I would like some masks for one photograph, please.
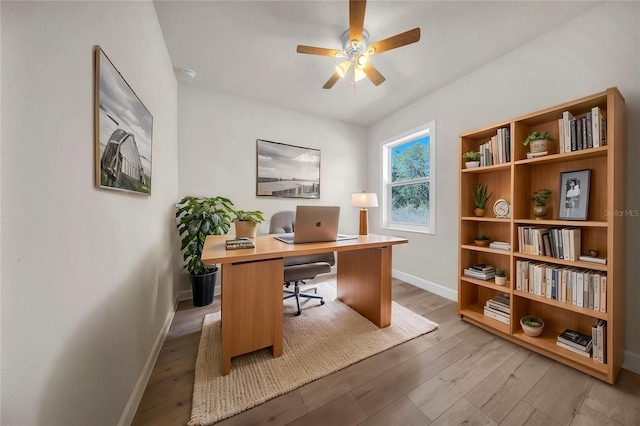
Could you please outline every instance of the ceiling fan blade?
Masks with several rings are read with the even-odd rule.
[[[349,21],[350,41],[355,40],[362,42],[362,36],[364,24],[365,12],[366,4],[366,0],[350,0],[349,5]]]
[[[339,74],[337,72],[333,74],[325,84],[323,87],[323,89],[328,89],[332,88],[335,83],[341,78]]]
[[[297,53],[310,54],[323,56],[336,57],[343,57],[345,53],[341,50],[330,49],[324,48],[314,47],[310,46],[298,45],[297,48]]]
[[[374,85],[378,86],[379,85],[385,81],[385,77],[370,63],[367,63],[363,70],[368,78],[372,81]]]
[[[420,28],[416,28],[411,30],[368,45],[374,48],[374,54],[376,54],[393,49],[404,46],[409,44],[414,43],[420,40]]]

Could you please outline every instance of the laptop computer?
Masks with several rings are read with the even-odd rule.
[[[274,238],[289,244],[338,241],[349,239],[356,239],[357,235],[346,235],[338,234],[338,228],[340,207],[334,206],[297,206],[294,232],[275,235]]]

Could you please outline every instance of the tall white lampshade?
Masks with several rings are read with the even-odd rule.
[[[356,193],[352,194],[352,207],[361,207],[360,214],[360,224],[359,235],[368,235],[368,212],[367,208],[372,207],[378,207],[377,194],[375,193],[367,193],[363,192],[361,193]]]

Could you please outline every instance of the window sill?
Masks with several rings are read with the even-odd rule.
[[[393,224],[391,225],[385,225],[380,229],[395,231],[401,231],[415,233],[431,235],[435,235],[435,232],[428,229],[428,227],[420,227],[408,225]]]

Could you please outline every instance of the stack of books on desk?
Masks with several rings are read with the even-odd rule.
[[[593,344],[592,338],[586,335],[570,329],[567,329],[557,337],[557,345],[568,350],[586,357],[591,357],[591,353]]]
[[[463,275],[483,280],[492,280],[495,276],[495,267],[489,265],[483,264],[473,264],[470,268],[464,269]]]
[[[252,239],[248,238],[237,238],[230,240],[226,240],[226,249],[229,250],[242,249],[255,248],[255,245]]]
[[[508,296],[502,295],[497,295],[492,298],[486,301],[484,308],[484,315],[504,323],[505,324],[510,324],[510,301]]]

